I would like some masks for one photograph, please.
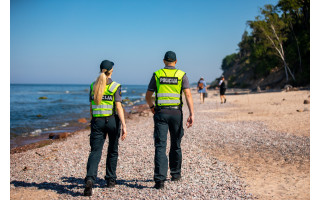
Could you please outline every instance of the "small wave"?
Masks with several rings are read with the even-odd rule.
[[[40,91],[36,93],[40,94],[60,94],[63,92],[49,91]]]
[[[57,99],[59,100],[52,101],[52,103],[59,103],[65,101],[62,99]]]
[[[70,93],[67,89],[65,92],[66,93],[68,93],[66,94]]]
[[[56,128],[54,127],[52,127],[50,128],[45,128],[42,130],[46,131],[53,130]]]
[[[31,136],[39,136],[41,134],[42,130],[40,129],[36,129],[36,130],[31,132],[30,135]]]
[[[64,124],[60,126],[65,127],[69,125],[69,123],[64,123]]]
[[[140,100],[135,100],[134,102],[133,100],[133,104],[136,104],[142,101]]]
[[[127,93],[127,90],[121,90],[121,93]]]

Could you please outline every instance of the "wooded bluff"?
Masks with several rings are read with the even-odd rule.
[[[226,56],[222,61],[221,68],[226,79],[229,87],[249,88],[253,89],[258,87],[265,88],[283,88],[284,85],[289,84],[295,86],[310,86],[310,0],[280,0],[276,5],[266,5],[260,9],[260,15],[256,17],[254,21],[247,21],[247,26],[251,28],[251,32],[245,31],[242,36],[242,40],[238,44],[239,48],[237,52]],[[219,78],[210,85],[215,86]]]

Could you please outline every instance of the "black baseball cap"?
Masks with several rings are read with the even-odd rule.
[[[164,60],[169,62],[173,62],[176,61],[176,54],[172,51],[167,51],[164,57]]]
[[[114,63],[108,60],[105,60],[101,62],[100,66],[100,70],[105,69],[108,71],[109,71],[113,68],[114,64]]]

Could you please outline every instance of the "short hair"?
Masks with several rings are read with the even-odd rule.
[[[168,65],[172,63],[175,63],[175,61],[171,62],[164,60],[165,64]]]

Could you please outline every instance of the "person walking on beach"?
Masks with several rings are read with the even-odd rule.
[[[90,91],[90,101],[91,125],[90,144],[91,150],[87,164],[87,173],[85,179],[85,183],[84,196],[92,196],[92,189],[97,176],[98,165],[100,161],[103,147],[107,134],[109,141],[106,168],[106,173],[105,178],[107,183],[105,187],[109,188],[114,187],[116,183],[116,171],[118,156],[118,144],[122,125],[121,139],[124,140],[127,135],[123,109],[121,103],[121,84],[112,81],[111,77],[113,70],[114,63],[105,59],[100,65],[100,74],[96,81],[91,84]]]
[[[171,142],[169,156],[169,163],[171,174],[171,181],[177,181],[181,179],[181,165],[182,161],[181,140],[184,134],[183,124],[182,101],[182,91],[184,92],[189,111],[189,116],[187,120],[187,128],[192,127],[194,120],[193,102],[188,79],[185,72],[175,68],[177,62],[176,55],[173,51],[167,51],[163,60],[165,67],[155,72],[150,81],[146,95],[146,101],[154,115],[154,136],[155,154],[154,161],[155,165],[154,170],[155,189],[160,189],[164,188],[164,182],[167,178],[168,164],[168,159],[166,154],[167,136],[169,129]],[[155,91],[155,106],[153,103],[151,98]]]
[[[205,82],[203,77],[202,76],[198,82],[198,91],[200,94],[200,103],[204,103],[205,96],[206,92],[207,86],[206,82]]]
[[[224,80],[226,79],[224,77],[223,74],[219,83],[220,90],[220,94],[221,104],[226,103],[226,98],[225,96],[226,88]]]

